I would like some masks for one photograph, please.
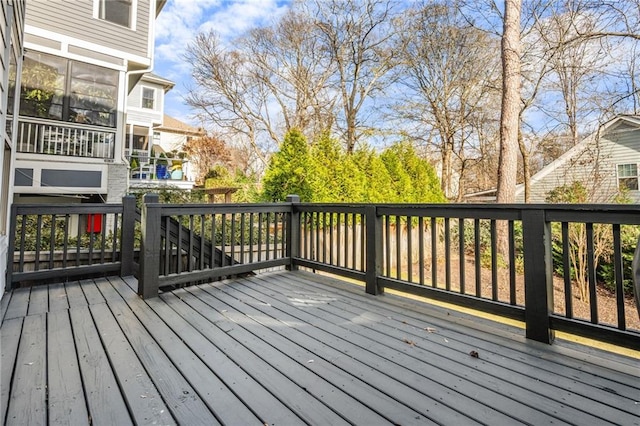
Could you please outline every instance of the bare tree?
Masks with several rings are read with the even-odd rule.
[[[479,159],[469,156],[471,146],[478,146],[481,135],[476,126],[480,121],[488,119],[487,115],[492,96],[497,95],[498,91],[494,89],[499,77],[497,71],[498,63],[494,54],[496,43],[489,35],[468,25],[463,19],[456,4],[425,2],[420,8],[407,10],[404,16],[404,28],[400,39],[401,65],[398,70],[398,83],[404,87],[396,113],[405,118],[421,124],[421,130],[432,129],[436,132],[430,138],[440,156],[442,189],[447,197],[455,196],[459,202],[464,194],[465,175],[470,166]],[[457,175],[457,195],[453,189],[453,178]]]
[[[390,0],[316,0],[312,3],[299,2],[309,15],[315,17],[315,26],[322,38],[323,48],[327,51],[336,70],[333,81],[339,94],[342,113],[339,125],[344,133],[344,139],[347,152],[351,153],[365,124],[361,116],[365,103],[386,86],[383,78],[395,64],[394,52],[391,43],[395,33],[392,24],[395,4]]]
[[[266,129],[273,142],[277,143],[277,138],[271,126],[270,117],[260,113],[268,108],[268,101],[264,89],[256,85],[253,66],[242,52],[225,49],[217,35],[213,32],[198,34],[193,43],[187,47],[186,59],[192,64],[192,75],[197,86],[189,92],[185,102],[197,110],[203,121],[211,120],[226,135],[233,139],[241,138],[245,139],[262,162],[266,165],[265,148],[260,146],[260,130]]]

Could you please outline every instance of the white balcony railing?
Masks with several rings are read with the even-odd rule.
[[[114,159],[115,141],[115,129],[109,129],[102,127],[84,124],[70,123],[27,117],[18,117],[17,152],[27,153],[110,159]]]

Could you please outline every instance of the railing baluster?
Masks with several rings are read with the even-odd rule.
[[[240,228],[241,226],[240,235],[240,253],[241,263],[245,263],[246,262],[245,257],[245,228],[246,224],[245,217],[245,213],[241,213],[240,222]]]
[[[418,253],[419,259],[419,281],[421,285],[425,285],[424,268],[425,270],[424,255],[425,255],[424,250],[424,220],[423,216],[418,216],[418,235],[419,255]]]
[[[107,214],[102,214],[101,217],[101,242],[100,259],[100,263],[103,264],[105,263],[106,240],[106,224]]]
[[[624,278],[623,273],[623,267],[622,248],[620,230],[620,224],[614,224],[612,228],[613,236],[614,262],[614,271],[616,294],[617,318],[617,325],[619,330],[626,330],[625,306],[624,301],[624,291],[623,282]]]
[[[509,303],[512,305],[516,305],[517,302],[516,297],[516,265],[515,242],[515,236],[514,221],[510,220],[508,223],[509,243]]]
[[[431,284],[433,288],[437,287],[437,257],[438,259],[437,252],[437,223],[435,217],[431,217],[431,268],[432,282]]]
[[[466,244],[465,231],[465,219],[462,217],[458,218],[459,246],[459,266],[460,286],[459,290],[461,294],[466,294],[466,273],[465,269],[466,263],[466,252],[465,248]]]
[[[562,222],[561,225],[562,241],[563,263],[564,292],[565,304],[565,316],[570,319],[573,318],[573,304],[571,272],[569,236],[569,222]]]
[[[42,216],[43,215],[39,214],[37,215],[36,242],[35,267],[36,272],[37,271],[39,270],[40,256],[41,246],[42,240],[41,236],[42,224]]]
[[[172,252],[171,234],[170,230],[171,226],[171,220],[170,216],[164,216],[165,226],[165,236],[164,234],[165,247],[164,275],[169,275],[172,271],[171,272],[173,262],[171,262]]]
[[[205,270],[205,242],[206,238],[205,233],[205,215],[200,213],[200,248],[198,260],[199,260],[198,265],[198,270]]]
[[[189,232],[188,236],[189,240],[187,253],[188,259],[188,271],[191,272],[194,270],[194,214],[189,214],[189,225],[188,232]]]
[[[236,217],[235,213],[231,213],[231,228],[230,232],[231,234],[230,245],[230,249],[231,265],[235,264],[235,255],[236,227],[235,225],[236,221]]]
[[[492,219],[490,222],[491,242],[491,288],[492,300],[497,301],[498,299],[498,263],[497,240],[497,227],[496,220]]]
[[[216,238],[216,214],[214,213],[212,214],[211,215],[211,243],[210,264],[210,268],[213,269],[216,267],[215,262],[215,257],[217,245]]]
[[[334,260],[333,247],[334,242],[333,213],[330,212],[329,215],[329,262],[332,266],[334,264]]]
[[[475,297],[481,297],[482,293],[481,270],[482,265],[481,264],[481,223],[480,219],[474,219],[474,251],[475,273]]]
[[[400,216],[395,216],[396,233],[396,253],[395,251],[396,259],[396,277],[399,281],[401,278],[402,265],[401,256],[401,223]]]
[[[49,269],[52,269],[54,266],[55,244],[56,216],[54,213],[51,217],[50,237],[49,248]]]
[[[182,216],[179,214],[176,218],[177,224],[177,238],[176,247],[177,245],[176,254],[176,273],[178,274],[182,273],[182,257],[183,243],[183,239],[182,232],[183,234],[182,220]]]
[[[587,267],[589,291],[589,298],[591,321],[594,325],[598,323],[598,312],[597,299],[596,284],[595,261],[595,257],[593,229],[593,223],[586,223],[587,249]]]
[[[445,270],[445,289],[450,292],[451,289],[451,258],[450,227],[450,220],[449,216],[444,218],[445,234]]]
[[[226,224],[226,220],[227,214],[222,212],[221,217],[221,267],[224,267],[226,263],[225,244],[226,246],[226,231],[227,227]],[[260,260],[260,253],[258,253],[258,260]]]
[[[336,218],[336,239],[337,243],[336,250],[336,265],[341,266],[345,266],[341,264],[341,250],[344,246],[342,243],[341,223],[341,219],[342,213],[337,213]]]
[[[413,276],[412,272],[413,267],[412,252],[412,224],[413,216],[407,216],[407,253],[408,275],[408,281],[413,283]]]
[[[67,268],[67,259],[69,235],[69,221],[70,217],[69,214],[65,214],[64,222],[63,253],[62,266],[63,268]]]

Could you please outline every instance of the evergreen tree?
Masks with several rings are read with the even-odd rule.
[[[266,201],[284,201],[287,195],[292,194],[299,195],[301,200],[308,202],[312,200],[312,180],[313,172],[310,159],[309,150],[306,139],[298,129],[292,129],[285,136],[279,150],[271,158],[263,179],[262,199]]]

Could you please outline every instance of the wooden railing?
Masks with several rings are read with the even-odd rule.
[[[43,154],[106,159],[114,159],[115,149],[115,129],[85,124],[70,123],[20,116],[18,120],[18,126],[17,151],[23,153]]]
[[[299,203],[295,196],[280,204],[235,204],[171,205],[159,203],[156,195],[147,194],[141,210],[140,225],[139,295],[152,298],[162,290],[271,268],[306,269],[325,272],[364,282],[367,293],[376,295],[392,289],[522,321],[529,339],[550,343],[556,331],[564,331],[638,349],[640,345],[640,331],[637,326],[638,312],[629,295],[624,293],[625,282],[634,277],[622,242],[639,233],[640,218],[634,205],[349,205]],[[14,206],[12,233],[17,255],[10,282],[79,275],[91,272],[130,274],[135,272],[135,209],[127,199],[123,205]],[[105,233],[84,235],[88,246],[71,245],[71,216],[102,213],[101,227],[113,233],[113,245],[105,244]],[[598,275],[597,261],[604,246],[611,269],[609,278]],[[25,230],[34,233],[35,247],[26,247]],[[32,272],[25,268],[28,251],[36,261]],[[46,225],[45,216],[58,226],[54,230]],[[78,224],[76,234],[86,229],[86,224]],[[584,282],[581,290],[575,283],[580,277]],[[612,290],[603,290],[603,280]],[[47,241],[57,240],[55,247]]]

